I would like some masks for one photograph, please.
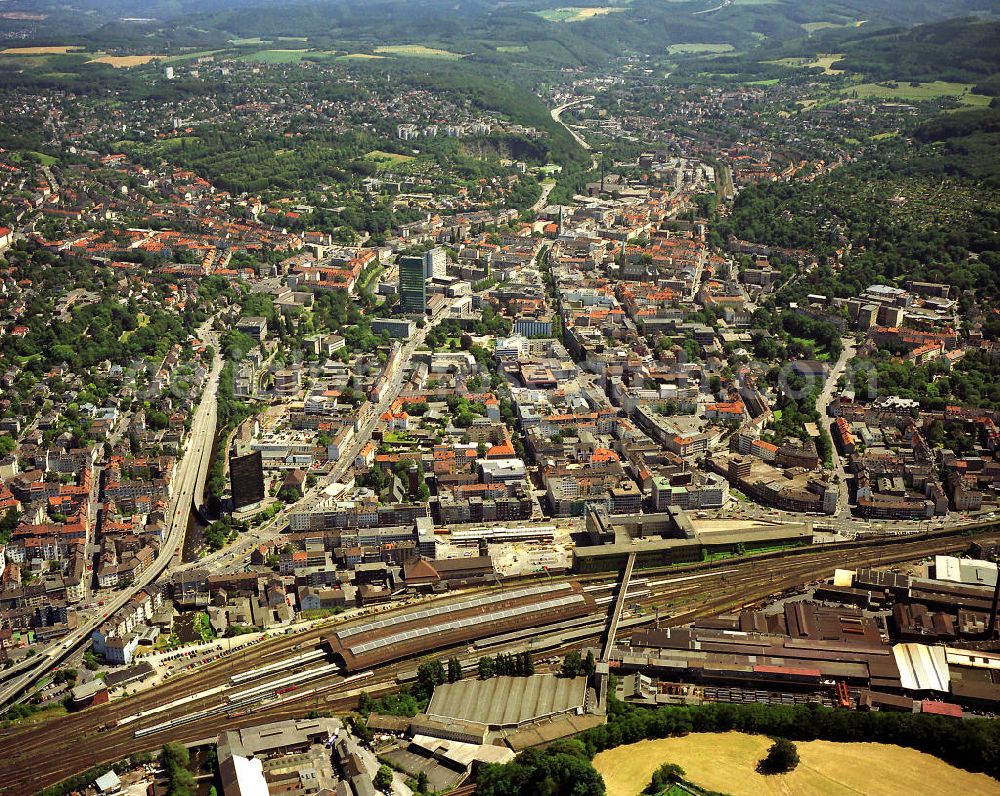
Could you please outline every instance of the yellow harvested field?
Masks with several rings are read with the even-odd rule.
[[[447,60],[464,58],[465,55],[437,48],[429,47],[422,45],[404,44],[406,45],[386,45],[376,46],[374,49],[376,53],[409,57],[437,58]]]
[[[830,75],[838,75],[843,74],[843,70],[831,69],[832,64],[842,59],[844,54],[841,53],[837,54],[819,54],[815,60],[806,64],[805,67],[821,67],[823,70],[823,74]]]
[[[610,14],[625,11],[624,7],[613,6],[599,7],[579,7],[573,6],[551,9],[546,9],[530,12],[552,22],[576,22]]]
[[[84,48],[77,46],[41,46],[39,47],[18,47],[8,48],[0,51],[0,55],[59,55],[66,54],[72,51],[82,50]]]
[[[143,65],[162,56],[152,55],[122,56],[112,56],[107,55],[92,59],[87,63],[101,63],[110,65],[115,68],[125,68]]]
[[[582,7],[577,10],[575,19],[585,19],[626,10],[622,8],[602,7]]]
[[[809,60],[806,58],[785,58],[776,60],[766,61],[764,63],[776,64],[796,68],[823,68],[823,74],[830,75],[838,75],[843,74],[843,70],[836,70],[831,68],[832,64],[840,60],[844,57],[844,53],[834,53],[832,54],[818,54],[814,60]]]
[[[1000,790],[996,781],[984,774],[974,774],[954,767],[930,755],[899,746],[869,743],[840,743],[817,741],[797,743],[801,763],[792,772],[781,775],[763,775],[756,772],[756,765],[766,754],[771,742],[767,736],[732,732],[699,734],[640,742],[599,753],[593,763],[606,782],[608,796],[637,796],[649,782],[653,771],[664,762],[676,763],[685,770],[687,779],[697,786],[737,796],[895,796],[900,794],[929,792],[929,783],[948,783],[946,792],[974,796],[995,796]],[[884,776],[873,776],[873,772],[883,772]]]

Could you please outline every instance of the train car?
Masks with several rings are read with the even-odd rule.
[[[323,650],[314,650],[294,657],[236,674],[230,677],[230,684],[237,685],[255,680],[271,674],[283,672],[295,667],[324,658],[328,654]]]
[[[229,702],[234,702],[250,698],[263,698],[278,691],[278,689],[291,685],[298,685],[322,677],[340,672],[342,668],[335,664],[329,664],[289,675],[269,683],[264,683],[226,696]]]

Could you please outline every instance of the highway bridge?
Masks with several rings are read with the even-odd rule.
[[[217,418],[216,398],[223,361],[217,352],[210,374],[193,418],[187,450],[178,464],[173,483],[173,492],[169,506],[168,527],[157,558],[135,583],[114,595],[104,606],[108,617],[125,605],[134,595],[154,582],[178,559],[196,494],[203,494]],[[104,616],[98,616],[70,633],[61,643],[52,645],[44,652],[30,659],[22,665],[3,673],[6,679],[0,690],[0,706],[16,700],[20,694],[42,675],[58,664],[74,650],[89,641],[92,633],[104,620]],[[208,339],[212,336],[206,325],[200,332]]]

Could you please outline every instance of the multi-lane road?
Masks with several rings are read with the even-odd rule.
[[[832,401],[834,390],[840,377],[844,372],[847,365],[856,355],[857,349],[857,342],[851,337],[844,337],[841,355],[827,377],[825,384],[816,402],[816,408],[820,418],[819,422],[827,428],[829,424],[828,409]],[[832,456],[834,469],[839,478],[839,487],[836,517],[841,520],[849,515],[849,498],[846,470],[835,442],[832,446]]]
[[[576,99],[553,108],[550,112],[552,119],[563,126],[573,137],[582,148],[588,151],[592,149],[591,145],[566,123],[561,120],[562,113],[569,108],[586,102],[594,100],[594,96],[588,96]]]
[[[401,347],[398,365],[390,376],[382,398],[372,406],[349,445],[342,451],[340,457],[329,472],[318,479],[316,486],[309,490],[302,499],[282,509],[277,515],[262,526],[246,534],[233,545],[192,562],[184,563],[177,562],[172,569],[178,571],[199,567],[214,571],[220,571],[248,563],[251,552],[261,544],[272,540],[285,530],[290,513],[307,510],[323,498],[327,487],[343,478],[364,446],[369,442],[382,414],[389,409],[400,393],[404,382],[405,365],[424,342],[428,333],[442,317],[432,319]]]

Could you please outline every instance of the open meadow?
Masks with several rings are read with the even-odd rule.
[[[964,105],[975,107],[987,107],[991,100],[989,96],[971,93],[972,85],[967,83],[940,81],[918,83],[914,85],[906,81],[892,84],[882,83],[865,83],[847,86],[842,93],[864,97],[872,97],[903,101],[920,101],[935,100],[944,97],[953,97]]]

